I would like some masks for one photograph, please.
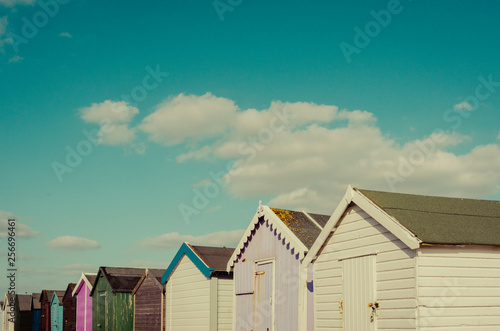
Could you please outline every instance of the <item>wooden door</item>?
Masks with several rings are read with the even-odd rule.
[[[344,331],[376,331],[376,302],[375,297],[376,293],[375,286],[375,256],[371,255],[343,260],[343,301]]]
[[[254,324],[253,331],[273,331],[274,329],[274,265],[273,261],[268,261],[266,262],[258,262],[255,266],[255,274],[254,279],[255,283],[254,290]]]

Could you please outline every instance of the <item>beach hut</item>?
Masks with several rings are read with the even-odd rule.
[[[233,248],[219,247],[195,246],[188,243],[183,243],[165,272],[161,280],[166,286],[166,331],[173,331],[213,331],[217,330],[221,331],[232,330],[233,288],[232,273],[226,271],[227,262],[234,250]]]
[[[133,290],[145,272],[145,268],[102,267],[100,266],[95,283],[91,291],[92,301],[93,330],[103,330],[124,331],[133,330],[134,303],[132,293]]]
[[[51,301],[53,296],[54,290],[43,290],[41,291],[40,300],[40,307],[41,311],[40,324],[40,330],[43,331],[51,331]]]
[[[263,205],[259,205],[257,212],[252,219],[243,237],[228,262],[227,269],[234,271],[235,303],[235,330],[285,330],[290,331],[307,330],[298,326],[305,322],[300,319],[307,317],[307,296],[312,301],[312,287],[307,283],[308,277],[307,273],[301,272],[300,264],[327,222],[330,216],[311,213],[273,208]]]
[[[416,330],[491,331],[500,329],[500,201],[492,201],[425,196],[364,190],[349,187],[343,198],[303,262],[304,267],[312,264],[315,291],[314,304],[314,321],[316,330],[372,331],[377,330]]]
[[[76,330],[76,298],[72,294],[76,284],[74,283],[69,283],[65,292],[62,299],[63,311],[63,331],[72,331]]]
[[[3,331],[4,329],[4,317],[5,309],[4,302],[2,301],[0,301],[0,331]]]
[[[165,269],[157,269],[153,270],[147,269],[135,287],[132,292],[134,299],[134,331],[165,331],[165,325],[164,314],[165,312],[165,286],[161,284],[161,278],[165,272]]]
[[[66,291],[54,291],[50,303],[50,311],[51,331],[63,331],[63,297]]]
[[[6,293],[4,298],[3,305],[3,309],[4,313],[3,320],[4,330],[7,331],[14,331],[15,321],[15,296],[7,294]]]
[[[31,304],[32,298],[30,294],[17,294],[15,302],[15,324],[14,331],[32,331],[32,326],[33,320],[32,315]]]
[[[76,325],[77,331],[92,331],[92,298],[90,295],[92,288],[96,278],[96,274],[83,273],[76,285],[72,293],[73,297],[76,298]]]
[[[32,331],[39,331],[40,329],[41,308],[40,298],[41,294],[42,293],[32,293],[32,300],[31,306],[33,318]]]

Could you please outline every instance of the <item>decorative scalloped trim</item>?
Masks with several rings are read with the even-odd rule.
[[[259,222],[259,218],[263,216],[265,221],[269,224],[272,231],[276,231],[277,235],[280,235],[285,244],[290,245],[290,250],[294,249],[295,254],[299,254],[299,260],[302,260],[308,252],[307,248],[280,219],[267,205],[262,205],[260,200],[257,211],[230,259],[228,260],[227,271],[229,272],[238,258],[247,243],[252,236],[252,233]]]

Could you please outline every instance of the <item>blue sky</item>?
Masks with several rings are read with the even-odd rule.
[[[421,194],[500,199],[500,22],[500,5],[494,2],[404,1],[341,2],[337,1],[133,1],[61,1],[0,0],[0,140],[1,164],[0,216],[3,225],[9,217],[18,219],[18,292],[39,291],[44,288],[63,289],[69,281],[77,281],[82,271],[95,272],[100,265],[167,267],[182,241],[211,245],[235,245],[256,211],[259,201],[277,207],[331,214],[349,184],[363,188]],[[1,230],[0,251],[6,260],[6,232]],[[5,291],[7,283],[2,279],[0,290]]]

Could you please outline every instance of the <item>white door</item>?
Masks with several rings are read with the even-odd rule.
[[[375,283],[375,255],[357,257],[343,260],[343,301],[344,331],[376,331],[376,307],[377,307],[375,295],[376,294]]]
[[[255,274],[254,278],[255,284],[254,289],[254,320],[253,331],[273,331],[274,329],[273,325],[274,319],[274,279],[273,272],[274,266],[272,261],[266,262],[258,262],[255,266]]]

